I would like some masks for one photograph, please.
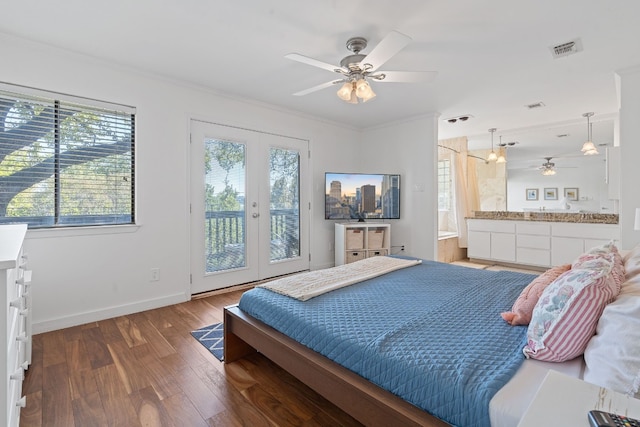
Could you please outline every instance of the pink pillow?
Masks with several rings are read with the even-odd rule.
[[[605,306],[616,298],[620,291],[620,285],[614,277],[615,253],[603,254],[596,258],[585,260],[558,278],[544,290],[533,312],[527,335],[528,341],[523,350],[526,357],[545,361],[560,362],[572,359],[582,354],[595,331],[599,319]]]
[[[524,288],[520,295],[515,302],[510,312],[506,312],[500,313],[503,319],[512,325],[529,325],[534,308],[545,288],[561,275],[572,268],[569,263],[564,265],[556,266],[546,271],[536,278],[528,285]]]

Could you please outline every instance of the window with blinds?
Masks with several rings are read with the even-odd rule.
[[[0,223],[28,223],[30,228],[134,224],[135,109],[129,107],[5,85],[0,85]]]

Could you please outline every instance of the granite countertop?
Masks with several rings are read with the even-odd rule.
[[[534,211],[521,212],[509,211],[475,211],[469,219],[513,220],[528,221],[555,222],[586,223],[613,224],[618,224],[619,218],[618,214],[586,213],[569,213]]]

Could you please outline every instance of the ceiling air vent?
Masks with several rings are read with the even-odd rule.
[[[583,50],[581,40],[578,38],[573,40],[553,46],[549,48],[551,50],[553,58],[556,59],[562,57],[571,55],[579,52]]]
[[[538,102],[534,103],[525,105],[526,108],[530,109],[534,109],[543,107],[546,105],[542,102]]]

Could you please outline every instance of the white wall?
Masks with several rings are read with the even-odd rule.
[[[405,255],[434,260],[437,256],[437,161],[437,120],[438,116],[434,114],[415,118],[365,131],[362,142],[362,169],[401,174],[401,220],[392,221],[391,240],[392,246],[405,245]]]
[[[640,190],[638,189],[640,181],[640,119],[640,65],[636,67],[618,71],[618,86],[620,97],[620,141],[621,161],[620,168],[621,182],[620,189],[621,193],[620,204],[621,244],[622,248],[629,249],[640,243],[640,232],[633,229],[634,225],[635,209],[640,207]]]
[[[0,34],[0,43],[3,47],[3,65],[0,69],[0,81],[134,106],[137,110],[136,171],[137,189],[137,226],[121,227],[102,227],[90,230],[30,230],[25,244],[33,277],[34,332],[42,332],[189,300],[189,152],[188,148],[189,118],[197,118],[310,140],[312,177],[310,187],[301,191],[313,191],[310,233],[311,269],[333,266],[334,221],[324,221],[324,172],[374,167],[402,173],[408,185],[419,183],[425,190],[415,202],[404,192],[402,225],[396,238],[418,255],[433,259],[435,240],[429,226],[422,223],[418,241],[406,224],[421,217],[423,212],[435,212],[435,181],[431,175],[433,156],[430,151],[435,145],[436,120],[423,119],[375,131],[364,132],[249,101],[240,100],[200,88],[177,83],[21,39]],[[160,281],[150,283],[150,268],[161,268]],[[373,145],[382,158],[367,149]],[[393,142],[385,147],[384,140]]]

